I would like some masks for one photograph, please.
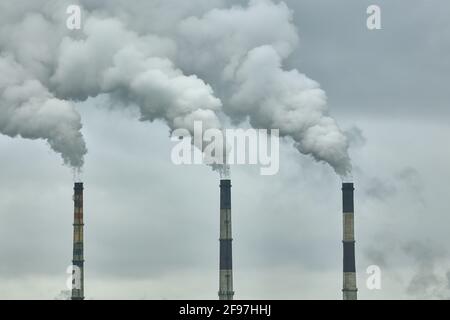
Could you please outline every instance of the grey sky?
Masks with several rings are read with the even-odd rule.
[[[447,139],[450,135],[450,22],[450,3],[444,0],[422,1],[365,1],[285,0],[291,10],[301,43],[286,60],[285,69],[296,68],[319,83],[327,95],[330,112],[342,129],[356,135],[350,147],[355,185],[356,252],[359,298],[366,299],[450,298],[448,274],[450,270],[449,242],[450,206],[448,190],[450,154]],[[171,143],[167,125],[158,120],[152,123],[137,121],[139,115],[136,109],[109,108],[110,100],[100,97],[75,104],[83,125],[81,130],[87,145],[83,178],[85,185],[85,219],[86,297],[121,299],[216,299],[218,290],[219,176],[206,166],[174,166],[170,160]],[[340,299],[342,282],[342,227],[340,179],[329,166],[300,154],[287,141],[281,145],[280,173],[270,177],[260,176],[258,167],[232,167],[232,197],[235,285],[236,299]],[[0,298],[54,298],[65,288],[66,270],[71,261],[73,208],[72,195],[72,172],[43,140],[13,139],[0,134]],[[192,1],[192,7],[185,1],[137,1],[132,7],[125,1],[116,0],[109,8],[103,8],[100,1],[90,5],[131,23],[126,26],[140,34],[152,29],[157,34],[172,34],[178,22],[187,15],[199,17],[213,8],[226,8],[236,1]],[[377,2],[382,8],[382,31],[368,31],[365,24],[367,6]],[[366,268],[374,263],[382,269],[382,291],[366,289]],[[153,7],[172,13],[164,17],[154,16]],[[12,6],[12,2],[0,0],[1,8]],[[207,69],[203,79],[215,77]],[[18,17],[10,15],[8,23]],[[52,1],[42,1],[50,7]]]

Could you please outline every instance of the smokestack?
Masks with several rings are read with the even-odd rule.
[[[83,218],[83,183],[79,182],[74,184],[74,203],[73,246],[73,259],[72,263],[73,267],[72,298],[72,300],[84,300],[84,256],[83,249],[84,251],[83,236],[83,225],[84,227]]]
[[[355,248],[354,225],[354,187],[353,183],[342,183],[343,201],[343,300],[357,300],[356,274],[355,259]]]
[[[227,179],[221,179],[220,186],[220,260],[219,283],[219,300],[233,300],[234,291],[233,290],[232,256],[232,235],[231,212],[231,180]]]

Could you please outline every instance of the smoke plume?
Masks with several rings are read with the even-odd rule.
[[[83,28],[80,32],[72,34],[62,31],[65,26],[64,15],[58,19],[56,13],[63,5],[47,6],[42,8],[51,12],[32,12],[41,9],[23,4],[26,9],[16,13],[20,22],[5,26],[0,39],[2,54],[0,65],[1,77],[0,132],[13,137],[18,136],[31,139],[45,139],[55,151],[61,154],[66,164],[78,169],[82,166],[86,148],[81,133],[81,121],[71,102],[83,100],[103,94],[111,94],[125,106],[139,106],[142,121],[164,120],[171,129],[182,128],[192,130],[194,121],[202,121],[205,127],[219,127],[219,122],[215,113],[221,106],[220,100],[214,97],[211,87],[194,75],[187,76],[173,64],[169,57],[173,47],[173,42],[151,34],[140,36],[135,32],[131,31],[117,18],[99,17],[93,14],[86,15]],[[49,39],[34,39],[29,35],[37,29],[44,31]],[[18,45],[11,39],[13,35],[28,40]],[[39,49],[34,53],[26,50],[35,46]],[[59,37],[58,41],[54,41],[53,37]],[[3,2],[1,7],[8,6]]]
[[[65,163],[76,168],[83,166],[83,156],[87,151],[80,131],[82,126],[80,117],[70,102],[56,98],[40,81],[29,75],[25,69],[10,56],[0,56],[0,132],[11,137],[19,136],[29,139],[44,139],[48,142],[52,149],[61,154]]]
[[[187,2],[170,0],[164,1],[78,1],[82,8],[82,29],[73,31],[66,28],[66,9],[70,3],[66,1],[19,1],[13,7],[4,0],[0,0],[1,18],[0,46],[2,63],[0,116],[0,133],[34,139],[45,139],[55,151],[61,154],[65,162],[74,167],[81,167],[86,149],[81,132],[81,121],[72,103],[106,93],[126,107],[138,107],[142,121],[164,120],[172,131],[180,127],[192,131],[194,121],[203,121],[203,128],[221,128],[221,120],[229,118],[234,125],[246,121],[256,128],[279,128],[281,136],[290,137],[298,151],[330,164],[339,175],[344,176],[351,171],[347,139],[328,112],[326,95],[319,84],[297,70],[286,70],[282,64],[298,46],[299,39],[289,8],[282,2],[277,4],[270,0],[250,0],[247,5],[230,5],[225,1],[194,0]],[[5,72],[14,73],[13,77],[5,76]]]
[[[179,59],[183,65],[212,83],[214,88],[220,88],[221,98],[224,103],[224,111],[236,124],[247,119],[254,128],[279,128],[281,136],[291,137],[299,152],[313,156],[317,160],[329,163],[339,175],[345,176],[351,172],[347,138],[328,114],[326,94],[317,83],[295,69],[286,71],[283,67],[283,61],[295,50],[299,41],[296,28],[292,22],[292,13],[284,3],[276,4],[268,0],[251,0],[247,6],[236,6],[229,8],[212,10],[199,17],[190,17],[181,22],[178,30],[181,46],[184,50],[180,53]],[[196,52],[192,55],[185,55],[183,51]]]

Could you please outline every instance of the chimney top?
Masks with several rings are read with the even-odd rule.
[[[231,180],[229,179],[221,179],[220,182],[220,186],[223,187],[231,187]]]
[[[74,190],[81,190],[85,189],[83,187],[83,183],[81,182],[76,182],[74,185]]]
[[[342,190],[349,190],[353,191],[354,189],[354,184],[352,183],[342,183]]]

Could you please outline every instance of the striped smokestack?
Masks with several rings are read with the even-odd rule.
[[[231,180],[227,179],[222,179],[220,183],[220,260],[219,283],[219,300],[233,300],[234,291],[233,290],[232,256],[232,240],[231,207]]]
[[[354,225],[354,187],[353,183],[342,183],[343,201],[343,300],[357,300],[356,274],[355,259],[355,248]]]
[[[84,300],[84,256],[83,252],[84,248],[83,239],[83,225],[84,227],[83,218],[83,183],[77,182],[74,186],[74,209],[73,240],[73,259],[72,263],[73,267],[72,298],[72,300]]]

